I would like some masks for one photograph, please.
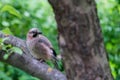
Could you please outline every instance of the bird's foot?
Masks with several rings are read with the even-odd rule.
[[[36,59],[42,63],[44,63],[46,61],[42,59]]]

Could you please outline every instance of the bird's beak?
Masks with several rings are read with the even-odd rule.
[[[42,34],[42,32],[38,32],[38,34]]]

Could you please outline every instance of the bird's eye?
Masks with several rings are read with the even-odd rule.
[[[32,33],[37,33],[33,31],[32,31]]]
[[[29,32],[31,34],[37,33],[33,31]]]

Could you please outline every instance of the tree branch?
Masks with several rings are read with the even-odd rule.
[[[59,71],[55,69],[50,68],[48,65],[41,63],[35,59],[30,56],[32,55],[29,55],[29,52],[26,46],[26,42],[25,41],[20,39],[13,36],[5,35],[1,33],[0,34],[0,38],[4,38],[7,37],[8,39],[3,42],[6,44],[10,44],[14,46],[18,47],[22,49],[23,53],[24,54],[20,55],[16,53],[14,53],[11,55],[10,56],[7,60],[4,60],[3,57],[5,53],[5,51],[1,50],[0,51],[0,61],[5,62],[24,71],[31,75],[41,79],[44,80],[67,80],[64,74],[63,74]]]

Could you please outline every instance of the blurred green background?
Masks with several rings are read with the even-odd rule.
[[[54,18],[54,14],[52,9],[47,0],[0,0],[0,30],[3,30],[8,33],[12,32],[12,34],[23,39],[27,38],[26,37],[26,34],[29,29],[33,27],[37,27],[42,31],[44,35],[48,37],[52,43],[58,54],[59,52],[59,50],[57,40],[57,25]],[[120,80],[120,0],[96,0],[97,4],[98,13],[100,20],[100,22],[102,29],[104,37],[104,41],[107,53],[109,57],[109,61],[112,73],[112,76],[113,74],[115,80]],[[0,62],[0,80],[40,80],[38,79],[33,77],[24,72],[5,63]]]

